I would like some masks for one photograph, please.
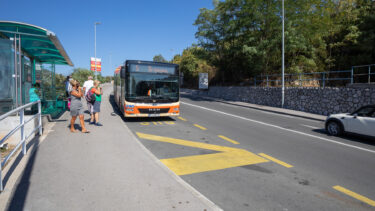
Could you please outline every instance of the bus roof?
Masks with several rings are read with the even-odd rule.
[[[126,63],[131,64],[148,64],[152,65],[153,64],[161,65],[174,66],[178,66],[178,64],[169,63],[159,62],[150,61],[134,60],[126,60]]]

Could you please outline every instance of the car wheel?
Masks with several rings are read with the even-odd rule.
[[[327,126],[327,130],[329,134],[334,136],[338,136],[342,135],[343,131],[342,127],[341,126],[338,122],[334,121],[329,121],[331,122],[328,122]]]

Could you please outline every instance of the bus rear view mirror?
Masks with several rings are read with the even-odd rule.
[[[125,69],[123,66],[120,71],[120,76],[121,78],[125,78]]]

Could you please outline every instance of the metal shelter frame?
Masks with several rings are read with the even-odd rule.
[[[24,77],[23,75],[25,70],[23,68],[24,57],[27,57],[30,61],[32,77],[32,84],[35,84],[36,80],[36,66],[39,64],[51,64],[51,70],[52,86],[54,86],[55,70],[55,65],[66,65],[73,66],[72,62],[55,33],[41,27],[25,23],[10,21],[0,21],[0,39],[7,39],[13,41],[14,61],[14,70],[9,69],[4,71],[13,71],[14,89],[14,95],[13,97],[14,109],[27,103],[24,96],[25,88],[23,84]],[[44,97],[44,93],[42,93],[40,97]]]

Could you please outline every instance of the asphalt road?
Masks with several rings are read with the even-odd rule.
[[[158,158],[173,171],[216,204],[225,210],[375,210],[375,141],[360,137],[350,136],[339,138],[326,135],[324,131],[324,122],[268,112],[199,98],[194,98],[186,95],[181,98],[181,116],[177,118],[131,119],[126,120],[126,124],[145,146]]]

